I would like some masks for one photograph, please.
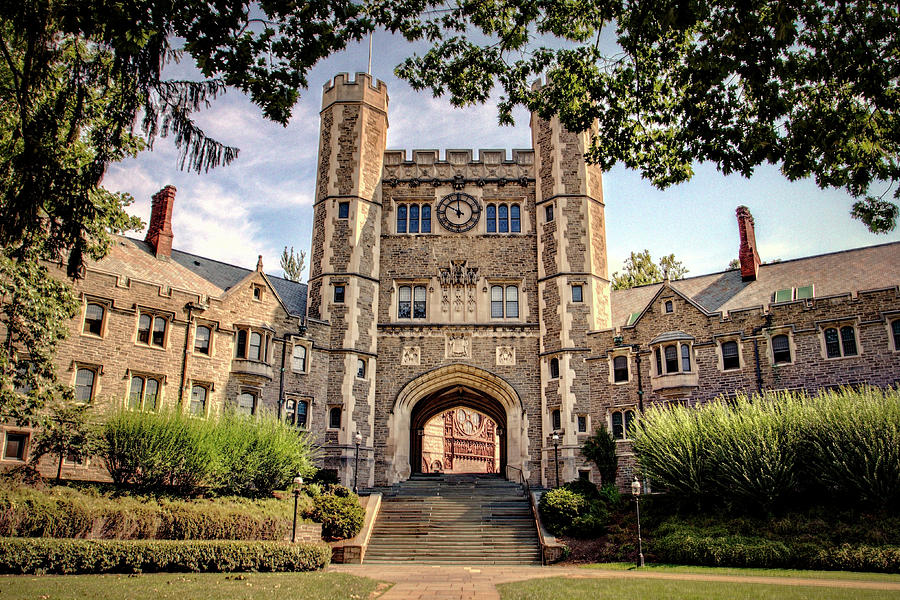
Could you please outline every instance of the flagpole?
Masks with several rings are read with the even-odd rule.
[[[372,56],[373,38],[373,34],[374,33],[370,32],[369,37],[368,60],[368,64],[367,73],[371,76],[372,71],[371,66],[372,68]]]

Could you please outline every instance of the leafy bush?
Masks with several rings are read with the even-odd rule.
[[[196,419],[177,411],[151,413],[147,412],[121,411],[112,415],[103,427],[106,444],[103,456],[114,483],[131,485],[143,492],[164,492],[182,495],[195,495],[201,492],[253,496],[268,496],[275,490],[285,488],[298,473],[309,475],[312,471],[310,446],[305,435],[268,415],[249,418],[227,411],[216,419]]]
[[[1,538],[0,543],[0,573],[13,574],[32,574],[55,573],[61,574],[132,573],[166,571],[217,572],[252,571],[306,571],[322,569],[330,563],[331,549],[325,544],[289,544],[277,542],[185,541],[140,541],[21,538]]]
[[[699,503],[706,498],[734,506],[770,511],[794,501],[797,490],[820,490],[819,497],[860,499],[890,507],[900,502],[900,391],[869,388],[857,390],[846,389],[813,397],[776,393],[750,399],[742,397],[731,403],[716,401],[697,408],[678,406],[666,408],[654,407],[647,411],[635,429],[633,448],[645,475],[680,499]]]
[[[565,535],[572,531],[574,521],[586,508],[588,503],[584,496],[565,487],[561,487],[545,492],[541,497],[539,504],[540,516],[550,532],[556,535]]]
[[[275,540],[284,539],[289,535],[293,516],[293,498],[284,499],[250,500],[238,498],[222,498],[190,501],[126,496],[113,497],[87,493],[65,487],[56,487],[46,491],[23,488],[0,490],[0,536],[142,539],[249,539]],[[300,497],[304,504],[311,502],[306,497]]]
[[[716,566],[774,568],[796,567],[791,550],[782,542],[749,536],[720,536],[706,537],[693,535],[689,533],[675,533],[654,539],[652,546],[653,554],[658,562],[695,565]]]
[[[360,505],[358,496],[345,487],[336,485],[330,487],[329,491],[316,497],[311,509],[306,512],[304,516],[322,524],[322,538],[330,541],[353,538],[358,534],[363,525],[365,517],[365,511]]]

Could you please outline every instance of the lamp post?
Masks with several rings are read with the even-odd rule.
[[[637,524],[638,535],[639,555],[638,554],[639,562],[638,567],[644,567],[645,563],[644,560],[644,556],[642,552],[642,544],[640,522],[640,517],[639,504],[641,492],[641,483],[635,475],[633,482],[631,484],[631,490],[636,502]]]
[[[302,476],[299,475],[293,479],[294,488],[293,492],[294,498],[294,508],[291,543],[296,543],[296,532],[298,512],[298,504],[300,492],[303,481]]]
[[[553,443],[555,452],[555,465],[556,483],[556,487],[559,488],[559,469],[558,450],[560,439],[560,437],[557,432],[554,432],[552,438]]]
[[[360,446],[362,442],[362,436],[358,431],[355,435],[355,447],[356,445],[355,454],[354,481],[354,493],[358,493],[358,470],[359,454]]]

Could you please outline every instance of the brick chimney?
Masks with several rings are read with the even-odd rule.
[[[153,249],[157,257],[171,257],[173,235],[172,226],[172,215],[176,189],[173,185],[167,185],[153,196],[150,221],[145,240]]]
[[[739,206],[736,210],[740,237],[739,258],[742,281],[755,281],[757,278],[759,267],[761,263],[757,250],[755,237],[754,220],[749,210],[746,206]]]

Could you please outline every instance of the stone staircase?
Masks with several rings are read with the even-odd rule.
[[[364,559],[364,563],[418,563],[484,565],[541,564],[541,553],[536,528],[529,501],[521,486],[494,475],[414,475],[408,480],[386,490]]]

